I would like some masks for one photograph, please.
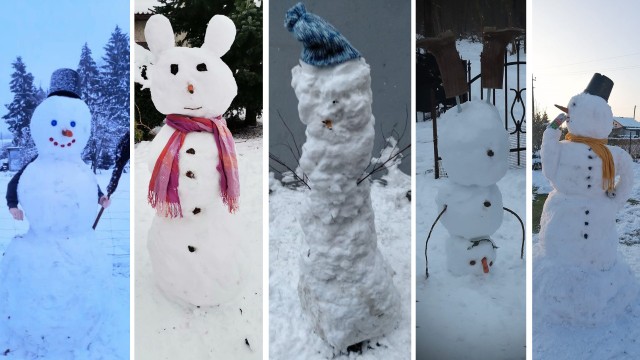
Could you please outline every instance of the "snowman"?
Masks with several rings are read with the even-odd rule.
[[[90,135],[91,115],[88,107],[79,97],[78,74],[70,69],[59,69],[53,73],[49,95],[34,111],[30,124],[31,135],[38,151],[38,157],[23,170],[17,189],[20,203],[29,222],[29,230],[25,235],[14,237],[0,261],[0,336],[0,345],[4,349],[23,351],[22,357],[36,355],[60,359],[74,358],[80,351],[89,347],[94,340],[105,317],[105,307],[109,294],[111,270],[110,260],[97,243],[92,227],[96,213],[98,186],[94,175],[80,157]]]
[[[493,266],[496,258],[496,245],[490,237],[501,227],[503,216],[503,205],[501,192],[496,183],[505,175],[508,168],[508,157],[509,151],[508,136],[502,125],[497,109],[487,102],[474,100],[460,105],[460,112],[455,108],[451,109],[440,118],[441,130],[439,137],[441,157],[449,178],[439,189],[436,202],[442,215],[442,222],[450,235],[446,240],[447,266],[450,272],[455,275],[476,274],[488,274]]]
[[[638,291],[635,278],[617,252],[618,238],[615,226],[617,212],[623,207],[631,192],[633,181],[632,161],[630,155],[619,147],[606,145],[607,138],[612,129],[613,119],[612,111],[607,102],[614,83],[610,79],[600,74],[595,74],[584,92],[573,97],[566,108],[559,106],[567,115],[562,114],[544,131],[541,155],[544,174],[553,187],[544,205],[538,244],[534,250],[534,299],[540,299],[536,309],[545,320],[557,322],[562,321],[574,324],[593,325],[614,319],[636,298]],[[557,127],[565,120],[569,132],[563,141],[558,141],[562,131]]]
[[[286,13],[285,25],[304,46],[299,64],[292,69],[292,86],[299,101],[298,108],[300,119],[306,126],[306,139],[300,160],[300,168],[307,175],[310,188],[297,219],[303,231],[306,246],[301,254],[298,292],[302,308],[317,334],[335,349],[344,350],[349,346],[387,334],[396,326],[399,315],[399,295],[393,283],[394,273],[378,249],[369,182],[356,183],[366,165],[370,162],[374,139],[374,119],[371,108],[372,100],[370,68],[363,58],[335,28],[320,17],[307,12],[300,2]]]
[[[239,186],[238,169],[233,139],[222,117],[237,93],[237,86],[231,70],[220,58],[228,51],[235,38],[235,26],[229,18],[219,15],[213,17],[208,24],[204,42],[201,48],[176,47],[172,28],[168,19],[161,15],[154,15],[146,23],[145,34],[151,53],[145,56],[151,61],[142,78],[144,85],[150,87],[152,100],[157,109],[167,116],[166,122],[151,144],[149,152],[151,177],[148,195],[149,202],[157,211],[149,232],[148,248],[156,283],[169,298],[197,306],[212,306],[231,300],[240,292],[243,282],[241,224],[236,213],[239,203]]]

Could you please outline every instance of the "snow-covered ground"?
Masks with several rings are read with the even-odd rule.
[[[418,359],[467,359],[471,357],[487,359],[524,359],[526,339],[526,266],[525,261],[520,259],[522,232],[520,224],[513,215],[505,212],[502,226],[492,237],[498,247],[496,261],[488,275],[477,276],[473,275],[456,277],[447,270],[445,244],[448,233],[441,223],[436,225],[428,245],[429,269],[430,279],[425,278],[425,242],[430,229],[438,214],[435,198],[439,188],[447,179],[434,180],[434,160],[432,122],[428,121],[416,124],[416,274],[416,355]],[[525,188],[525,168],[511,168],[497,184],[502,193],[504,206],[514,211],[524,220],[526,211]],[[456,43],[461,57],[472,62],[471,75],[476,76],[480,70],[479,56],[483,45],[463,40]],[[504,116],[504,90],[496,90],[496,103],[499,113]],[[508,68],[509,87],[516,87],[516,66]],[[473,98],[479,98],[480,90],[479,80],[474,85]],[[525,83],[525,72],[523,67],[520,76],[521,88]],[[507,91],[510,102],[513,97],[513,91]],[[515,114],[519,117],[520,110],[516,105]],[[526,56],[521,53],[521,60],[526,62]],[[508,61],[515,61],[515,56],[511,56]]]
[[[398,327],[392,332],[380,338],[371,340],[367,345],[362,347],[362,352],[337,353],[314,332],[309,321],[303,315],[297,291],[299,275],[299,260],[304,247],[303,242],[303,234],[296,217],[307,192],[306,188],[291,189],[280,185],[278,181],[272,179],[270,187],[273,192],[269,196],[270,218],[269,239],[269,278],[270,294],[269,305],[270,359],[410,359],[411,341],[410,330],[411,308],[410,300],[411,288],[411,207],[406,195],[410,187],[410,176],[397,172],[383,180],[388,180],[388,186],[383,186],[378,180],[372,184],[371,195],[379,248],[386,260],[395,272],[394,283],[400,293],[401,303],[401,314]]]
[[[135,244],[135,359],[262,359],[262,178],[262,138],[236,140],[241,185],[240,210],[236,215],[244,217],[246,239],[254,239],[252,248],[246,254],[246,260],[250,267],[247,271],[247,285],[239,298],[235,301],[210,308],[180,305],[168,300],[154,284],[147,246],[147,235],[155,212],[147,203],[147,192],[150,175],[147,162],[148,142],[137,144],[135,151],[136,188],[135,207],[136,211]],[[209,194],[213,197],[218,194]]]
[[[110,308],[111,314],[106,323],[104,331],[97,343],[92,345],[94,350],[92,359],[111,359],[120,360],[129,359],[129,319],[130,297],[129,293],[130,275],[130,232],[129,228],[130,220],[130,177],[128,172],[123,174],[115,193],[111,196],[112,202],[110,207],[105,210],[96,229],[98,244],[112,258],[112,276],[114,293],[108,295],[111,297]],[[9,243],[14,236],[26,233],[29,226],[27,221],[15,221],[6,209],[0,212],[0,253],[4,252]],[[103,171],[96,176],[101,187],[104,192],[111,177],[111,171]],[[0,176],[0,189],[4,190],[14,174],[13,172],[2,172]],[[99,208],[97,204],[96,215]]]
[[[539,359],[637,359],[640,353],[640,302],[640,298],[632,310],[609,325],[594,327],[585,327],[554,325],[545,323],[534,317],[533,322],[533,358]],[[636,276],[640,281],[640,214],[640,208],[637,204],[640,200],[640,183],[636,180],[630,199],[618,214],[616,221],[617,232],[620,237],[619,251]],[[540,171],[532,171],[532,178],[533,187],[538,187],[537,194],[547,193],[552,189],[550,184]],[[634,178],[640,180],[640,164],[634,163]],[[533,234],[533,244],[538,244],[538,234]],[[537,274],[533,273],[534,281]]]

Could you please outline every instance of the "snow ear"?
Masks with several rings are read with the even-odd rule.
[[[134,50],[135,60],[135,82],[141,84],[143,89],[150,87],[149,70],[154,62],[154,56],[150,51],[139,45],[135,44]]]
[[[173,30],[169,20],[164,15],[153,15],[147,21],[144,32],[146,41],[151,52],[156,55],[165,50],[175,47],[175,39]]]
[[[206,49],[221,57],[226,53],[227,53],[235,39],[236,31],[236,27],[232,20],[225,16],[221,15],[215,15],[208,24],[205,36],[204,44],[200,47]]]

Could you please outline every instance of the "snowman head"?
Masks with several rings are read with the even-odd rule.
[[[458,112],[455,108],[450,109],[438,120],[441,125],[438,139],[440,152],[444,167],[451,181],[463,185],[477,185],[486,186],[494,184],[504,176],[508,168],[508,161],[509,147],[508,134],[505,130],[498,112],[494,106],[483,101],[476,100],[462,104],[462,111]]]
[[[237,86],[230,68],[220,59],[229,49],[235,38],[236,30],[234,23],[227,17],[220,15],[214,16],[208,24],[204,43],[201,48],[176,47],[174,35],[169,19],[161,15],[155,15],[148,19],[145,29],[145,36],[154,61],[144,71],[145,85],[150,87],[152,100],[158,111],[164,114],[179,114],[197,117],[205,117],[209,118],[221,115],[227,110],[237,93]]]
[[[79,98],[78,75],[73,69],[59,69],[52,74],[51,86],[48,97],[37,106],[31,118],[30,127],[31,135],[38,151],[38,155],[42,157],[67,158],[76,158],[80,156],[90,136],[92,118],[88,106]]]
[[[446,210],[443,214],[441,219],[442,223],[451,235],[467,238],[488,237],[498,230],[503,220],[503,216],[504,212],[501,192],[495,184],[490,186],[461,186],[449,183],[441,187],[436,198],[436,202],[440,211],[446,206]]]
[[[596,73],[593,76],[584,92],[571,98],[567,107],[568,111],[567,127],[570,133],[576,135],[601,139],[607,138],[613,127],[613,116],[611,108],[607,102],[614,84],[612,80],[602,74]]]
[[[470,240],[462,237],[453,236],[447,239],[447,263],[449,271],[453,274],[459,276],[471,274],[478,275],[490,274],[496,259],[496,251],[497,247],[489,237],[478,238]]]

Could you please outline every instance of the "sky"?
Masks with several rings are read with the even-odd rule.
[[[35,77],[34,85],[48,88],[51,73],[60,67],[77,68],[82,47],[86,41],[91,50],[94,61],[100,64],[104,49],[116,25],[129,35],[130,4],[128,0],[89,1],[85,0],[30,0],[28,1],[3,1],[0,7],[0,43],[4,44],[0,56],[0,117],[7,113],[5,105],[12,101],[14,95],[10,92],[9,84],[13,70],[11,65],[20,55],[27,68]],[[5,121],[0,119],[0,133],[5,138],[9,135]]]
[[[598,72],[612,79],[614,84],[609,100],[614,116],[634,117],[634,106],[637,106],[635,118],[640,121],[640,27],[639,22],[640,2],[633,0],[602,1],[598,0],[533,0],[532,26],[528,34],[528,60],[535,81],[533,81],[536,111],[547,111],[551,120],[560,112],[552,105],[557,104],[566,106],[571,97],[580,93],[586,88],[594,73]]]

